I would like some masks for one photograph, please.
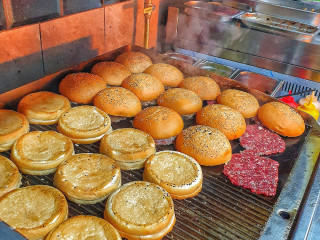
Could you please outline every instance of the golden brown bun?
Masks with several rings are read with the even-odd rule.
[[[78,143],[84,143],[86,144],[95,142],[100,140],[110,129],[111,125],[111,121],[108,115],[100,109],[93,106],[80,106],[71,109],[62,115],[59,119],[57,128],[59,132],[69,137],[73,142]]]
[[[149,107],[145,109],[138,113],[134,119],[133,124],[134,127],[147,133],[151,135],[155,139],[165,139],[170,138],[179,134],[183,129],[184,124],[182,119],[180,115],[176,112],[171,109],[165,107],[159,106],[155,106],[153,107]]]
[[[200,76],[195,76],[193,77],[185,78],[179,85],[180,89],[181,88],[187,89],[196,93],[203,100],[215,100],[220,93],[221,93],[219,85],[212,79],[208,77]]]
[[[48,125],[57,123],[59,117],[65,112],[71,108],[69,100],[65,97],[61,95],[50,92],[40,92],[32,93],[28,95],[21,99],[18,106],[18,112],[19,112],[26,116],[30,124],[39,124]]]
[[[68,215],[68,204],[63,194],[58,190],[52,187],[44,185],[35,185],[32,186],[16,189],[6,194],[0,198],[0,220],[5,222],[29,240],[35,240],[42,239],[52,230],[65,220]]]
[[[85,104],[92,103],[94,96],[100,91],[107,87],[105,81],[100,77],[96,75],[89,73],[85,73],[79,72],[81,73],[75,73],[67,75],[60,83],[59,88],[59,92],[73,102]]]
[[[305,124],[303,118],[293,109],[287,105],[279,102],[271,102],[266,104],[265,104],[259,109],[258,113],[258,117],[261,122],[265,126],[269,129],[283,136],[290,137],[295,137],[299,136],[303,134],[305,130]]]
[[[177,68],[171,65],[163,63],[152,64],[149,68],[145,69],[145,73],[152,75],[156,77],[162,82],[164,86],[172,87],[176,87],[180,84],[179,83],[183,81],[184,77],[182,72]]]
[[[13,111],[4,109],[0,109],[0,152],[10,150],[15,141],[21,136],[26,133],[29,132],[29,124],[26,118],[23,114]]]
[[[14,163],[5,157],[4,157],[0,155],[0,197],[14,189],[19,188],[21,184],[21,175],[18,169]]]
[[[174,88],[166,91],[160,95],[157,101],[158,105],[172,109],[181,115],[188,115],[193,114],[200,110],[202,106],[202,101],[200,97],[195,93],[186,89],[178,88]]]
[[[259,108],[259,104],[256,98],[252,95],[246,92],[238,90],[233,89],[229,89],[224,91],[218,96],[217,101],[220,104],[222,104],[230,107],[237,110],[238,111],[242,114],[244,118],[250,118],[256,116]]]
[[[77,154],[71,157],[61,164],[59,166],[54,176],[54,185],[64,193],[69,200],[80,204],[92,204],[104,200],[110,192],[119,187],[121,183],[121,176],[120,169],[113,159],[101,154],[90,154],[85,153],[81,154]]]
[[[121,237],[117,230],[109,223],[103,219],[98,217],[86,215],[79,215],[68,219],[51,232],[46,238],[46,240],[54,240],[71,239],[75,239],[82,240],[86,239],[105,240],[105,239],[112,240],[121,240]]]
[[[54,131],[47,131],[43,132],[39,131],[34,131],[23,135],[15,142],[12,148],[11,155],[11,159],[19,168],[22,173],[34,175],[44,175],[54,173],[59,164],[71,156],[74,152],[73,144],[71,140],[67,137]]]
[[[181,199],[185,198],[185,196],[192,197],[199,193],[201,189],[202,185],[202,179],[203,179],[201,167],[198,162],[189,156],[179,152],[173,151],[161,151],[149,157],[146,162],[143,177],[145,181],[149,181],[157,184],[162,187],[167,191],[168,191],[172,198],[176,198]]]
[[[218,104],[210,105],[203,108],[198,112],[196,116],[196,120],[197,124],[209,126],[215,128],[219,130],[230,140],[236,139],[243,135],[246,129],[246,123],[244,117],[238,111],[227,106]]]
[[[215,165],[219,165],[227,162],[231,159],[232,151],[230,143],[224,134],[218,130],[214,128],[206,126],[201,125],[197,125],[188,128],[179,134],[176,140],[175,146],[177,150],[190,156],[197,160],[201,165],[211,166]]]
[[[134,93],[139,99],[139,100],[144,102],[149,101],[151,101],[157,99],[160,94],[165,90],[163,85],[162,82],[155,77],[151,75],[143,73],[138,73],[140,74],[133,74],[123,81],[122,86],[121,84],[122,87],[127,89]]]
[[[108,114],[115,116],[132,117],[136,115],[142,109],[140,100],[130,91],[124,88],[120,87],[110,87],[98,93],[94,99],[94,105],[102,110]]]
[[[107,85],[120,86],[124,79],[125,79],[130,76],[131,72],[129,71],[127,67],[122,64],[115,62],[101,62],[94,65],[91,71],[94,74],[99,76],[104,80]]]
[[[113,192],[108,199],[103,217],[110,222],[119,232],[122,237],[126,237],[132,235],[139,236],[152,235],[161,232],[169,226],[171,227],[174,216],[174,211],[172,198],[170,196],[163,188],[153,183],[139,181],[134,182],[129,182]],[[168,232],[167,230],[164,234]]]
[[[104,154],[116,160],[121,169],[128,170],[143,168],[145,160],[151,155],[156,152],[155,143],[152,137],[146,133],[142,131],[132,128],[124,128],[122,129],[118,129],[114,131],[110,134],[105,136],[101,141],[100,146],[100,153]],[[132,162],[134,164],[128,164]]]
[[[115,61],[122,64],[128,68],[130,72],[135,73],[140,73],[142,72],[149,67],[152,63],[151,59],[146,55],[142,53],[138,52],[130,51],[129,52],[125,52],[121,54],[117,57]]]

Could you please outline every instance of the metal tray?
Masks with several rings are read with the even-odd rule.
[[[236,9],[224,6],[223,7],[220,3],[214,2],[208,2],[194,1],[191,1],[184,3],[185,7],[185,13],[189,15],[197,16],[203,18],[208,18],[218,20],[223,22],[227,22],[230,21],[237,16],[242,13],[242,12]]]
[[[284,138],[286,145],[285,153],[273,155],[270,157],[280,162],[279,175],[279,182],[276,197],[269,197],[253,194],[249,190],[232,185],[226,176],[222,174],[223,166],[209,167],[202,167],[204,176],[202,191],[195,197],[183,200],[174,200],[177,221],[172,231],[164,239],[184,240],[221,239],[283,239],[287,237],[301,203],[320,151],[318,147],[320,143],[320,128],[312,117],[305,113],[301,113],[307,125],[306,131],[302,136],[295,138]],[[122,52],[129,50],[139,51],[148,55],[154,63],[163,62],[176,66],[183,72],[185,77],[199,75],[212,77],[218,83],[222,90],[232,88],[246,91],[254,95],[261,104],[276,100],[261,92],[250,88],[238,82],[209,72],[181,61],[174,60],[162,55],[134,46],[128,46],[105,54],[61,72],[45,77],[47,84],[42,90],[56,91],[59,82],[70,72],[89,71],[96,62],[112,60]],[[69,201],[69,217],[81,214],[88,214],[103,217],[105,201],[92,205],[78,205]],[[53,174],[46,176],[39,176],[23,175],[23,186],[42,184],[52,185],[53,179]],[[122,171],[122,177],[123,183],[136,180],[141,180],[143,169],[133,171]],[[75,153],[99,152],[99,142],[91,145],[75,145]],[[40,130],[57,130],[55,125],[45,126],[37,125],[31,125],[31,131]],[[130,120],[111,125],[114,129],[132,126]],[[236,139],[235,140],[231,142],[234,154],[242,149]],[[185,121],[185,128],[196,123],[193,120]],[[165,147],[158,147],[157,150],[174,149],[172,145]],[[6,102],[6,107],[11,106],[14,110],[16,106]],[[0,154],[9,158],[9,151]],[[9,93],[13,97],[14,91],[13,91]]]
[[[196,64],[198,61],[202,61],[199,59],[197,59],[193,57],[189,56],[174,52],[167,52],[169,53],[165,53],[164,56],[168,56],[169,58],[185,62],[192,65]]]
[[[195,64],[195,66],[199,67],[200,68],[211,72],[224,77],[230,77],[236,70],[236,69],[231,67],[208,61],[202,60],[202,61]]]
[[[317,27],[298,22],[285,19],[281,18],[259,13],[245,13],[235,17],[242,21],[245,25],[251,28],[268,32],[274,33],[291,37],[298,39],[312,38],[314,36],[318,34],[320,29]]]

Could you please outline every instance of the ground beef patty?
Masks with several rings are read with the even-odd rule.
[[[244,188],[248,188],[254,193],[259,194],[263,194],[267,196],[275,196],[276,192],[278,180],[278,171],[279,163],[271,159],[264,157],[260,157],[256,155],[243,153],[237,153],[232,155],[232,158],[224,167],[223,173],[227,176],[233,184],[244,187]]]
[[[275,153],[282,153],[285,149],[285,143],[283,139],[278,135],[270,131],[261,125],[259,124],[255,124],[253,125],[248,125],[245,132],[240,138],[240,142],[241,146],[245,148],[251,152],[252,153],[256,152],[255,153],[259,155],[269,155]]]

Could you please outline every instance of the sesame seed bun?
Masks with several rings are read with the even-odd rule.
[[[84,73],[75,73],[67,75],[59,84],[59,92],[73,102],[85,104],[91,103],[93,101],[93,97],[100,91],[107,87],[105,81],[100,77],[96,75],[89,73]]]
[[[200,97],[195,93],[186,89],[177,88],[173,88],[166,91],[160,95],[157,101],[158,105],[172,109],[181,115],[188,115],[193,114],[200,110],[202,106],[202,101]]]
[[[225,105],[237,110],[242,114],[244,118],[250,118],[256,116],[259,108],[259,104],[256,98],[252,95],[246,92],[238,90],[233,89],[230,89],[223,91],[217,98],[218,103],[221,104]]]
[[[0,156],[0,175],[2,180],[0,182],[0,197],[14,189],[19,188],[21,184],[21,175],[16,165],[6,157]]]
[[[94,239],[98,240],[100,239],[117,240],[121,240],[121,237],[117,230],[109,223],[103,219],[98,217],[86,215],[79,215],[68,219],[51,232],[46,238],[46,240],[50,240],[73,239]]]
[[[197,125],[198,126],[193,126],[186,129],[179,134],[176,140],[175,146],[177,150],[188,155],[192,157],[200,163],[198,164],[209,166],[224,164],[230,160],[232,155],[232,151],[230,143],[224,134],[218,130],[209,126]]]
[[[65,112],[71,108],[69,100],[65,97],[61,95],[50,92],[41,92],[31,93],[20,100],[17,111],[25,115],[28,120],[30,124],[35,124],[46,125],[55,124],[58,122],[58,118]]]
[[[130,170],[143,168],[145,162],[148,157],[156,152],[155,143],[152,137],[148,134],[142,131],[132,128],[122,128],[114,131],[110,134],[105,136],[101,141],[100,146],[100,153],[104,154],[110,157],[115,160],[122,170]]]
[[[140,74],[133,74],[124,80],[121,86],[129,90],[135,94],[139,99],[139,100],[144,102],[151,101],[157,99],[162,92],[164,92],[164,86],[160,80],[159,80],[155,77],[151,75],[143,73],[138,73]]]
[[[120,86],[124,79],[126,79],[131,73],[128,69],[127,67],[122,64],[115,62],[102,62],[95,64],[92,69],[91,72],[92,73],[99,76],[104,80],[107,85]]]
[[[184,77],[182,72],[177,68],[171,65],[163,63],[156,63],[147,68],[144,72],[148,74],[152,75],[156,77],[162,82],[164,86],[173,87],[177,87],[182,80],[183,82]]]
[[[15,141],[21,136],[26,133],[29,132],[29,124],[26,118],[23,114],[11,110],[1,109],[0,110],[0,152],[10,150]]]
[[[259,109],[258,113],[258,117],[261,122],[265,126],[269,129],[283,136],[290,137],[295,137],[299,136],[303,134],[305,130],[305,124],[303,118],[293,109],[287,105],[283,103],[277,102],[272,102],[265,104]]]
[[[45,185],[36,185],[32,186],[16,189],[6,194],[0,198],[0,220],[5,222],[29,240],[37,240],[42,239],[52,230],[64,221],[68,215],[68,204],[63,194],[55,188]]]
[[[196,195],[201,191],[202,185],[202,179],[203,179],[201,167],[198,162],[189,156],[179,152],[173,151],[161,151],[149,157],[146,162],[143,177],[145,181],[149,181],[157,184],[162,187],[167,191],[168,191],[172,198],[177,199],[183,199],[188,197],[192,197]]]
[[[134,127],[147,133],[151,135],[155,139],[165,139],[170,138],[178,135],[182,131],[184,124],[182,119],[180,115],[176,112],[171,109],[165,107],[159,106],[149,107],[145,109],[138,113],[134,119],[133,124]]]
[[[94,99],[94,105],[102,110],[108,114],[115,116],[128,117],[132,117],[136,115],[142,109],[140,100],[130,91],[124,88],[120,87],[110,87],[98,93]]]
[[[227,106],[218,104],[210,105],[203,108],[198,112],[197,111],[196,120],[197,124],[202,125],[210,126],[219,130],[230,140],[236,139],[243,135],[246,129],[246,125],[245,118],[238,111]]]
[[[120,169],[113,159],[101,154],[92,154],[85,153],[81,154],[77,154],[71,157],[61,164],[59,166],[54,176],[54,186],[64,193],[67,198],[71,201],[80,204],[94,204],[104,200],[110,193],[121,185],[121,176]]]
[[[12,148],[10,157],[14,163],[18,166],[21,172],[32,175],[46,175],[55,172],[59,164],[64,161],[68,158],[74,153],[74,149],[72,141],[67,137],[61,134],[54,131],[47,131],[43,132],[39,131],[34,131],[25,134],[18,139],[14,144]]]
[[[187,89],[196,93],[203,100],[215,100],[220,93],[221,93],[219,85],[212,79],[208,77],[200,76],[195,76],[193,77],[185,78],[179,85],[180,89],[181,88]]]
[[[151,59],[146,55],[139,52],[129,51],[121,54],[117,57],[115,61],[127,67],[131,73],[140,73],[142,72],[149,67],[152,63]]]
[[[174,208],[172,199],[168,193],[168,192],[156,184],[142,181],[136,181],[132,182],[129,182],[113,192],[108,199],[103,217],[112,224],[119,232],[122,237],[125,237],[130,240],[133,239],[160,239],[166,235],[172,228],[175,222]]]

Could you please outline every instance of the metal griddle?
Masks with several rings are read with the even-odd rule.
[[[306,189],[320,152],[320,128],[310,116],[302,113],[307,125],[306,132],[299,138],[284,138],[286,145],[285,153],[269,156],[273,159],[279,161],[279,182],[276,197],[269,197],[253,194],[248,190],[231,184],[227,177],[222,174],[223,166],[209,167],[202,167],[204,176],[202,191],[195,197],[183,200],[174,200],[177,221],[172,231],[164,239],[182,240],[191,239],[197,240],[204,239],[285,239],[288,235],[300,206]],[[197,75],[212,76],[220,86],[222,90],[232,88],[243,90],[253,94],[261,104],[275,100],[257,90],[251,89],[240,83],[227,78],[221,77],[199,68],[138,47],[128,46],[98,57],[62,72],[52,75],[52,80],[48,87],[52,90],[57,89],[57,85],[67,73],[78,71],[89,71],[94,64],[103,60],[113,60],[119,53],[130,49],[146,53],[155,62],[166,62],[176,66],[184,73],[185,77]],[[69,201],[69,217],[81,214],[87,214],[102,217],[106,201],[92,205],[78,205]],[[52,185],[53,179],[53,174],[45,176],[39,176],[23,175],[23,186],[42,184]],[[132,171],[122,171],[122,179],[123,183],[142,179],[143,170],[136,170]],[[99,142],[88,145],[75,145],[75,153],[99,153]],[[39,125],[31,125],[31,131],[39,130],[43,131],[52,130],[56,131],[56,125],[45,126]],[[111,124],[114,129],[126,127],[132,127],[130,120]],[[237,139],[231,142],[234,154],[242,149]],[[175,149],[171,146],[159,146],[157,150]],[[185,128],[194,124],[194,120],[185,121]],[[2,155],[9,158],[11,153],[5,151]]]

